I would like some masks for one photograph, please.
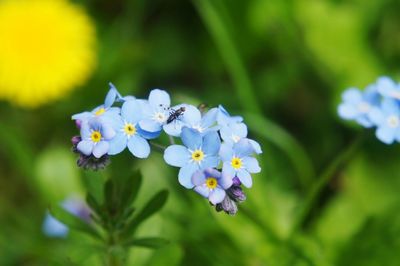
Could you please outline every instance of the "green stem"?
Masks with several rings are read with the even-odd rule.
[[[216,44],[233,81],[236,89],[236,93],[239,100],[243,107],[254,113],[261,113],[261,109],[259,105],[250,80],[238,51],[235,46],[228,31],[227,30],[224,22],[213,2],[209,0],[192,0],[204,22],[208,30],[212,36]]]
[[[357,151],[363,139],[363,136],[360,136],[353,141],[345,150],[340,153],[322,173],[319,177],[307,196],[305,200],[304,204],[295,220],[289,237],[293,236],[304,224],[306,220],[309,216],[322,192],[332,179],[338,171],[344,164],[348,163]]]
[[[150,141],[150,143],[149,141],[150,145],[154,147],[155,149],[156,150],[162,153],[164,153],[164,152],[166,148],[165,146],[160,144],[156,143]]]

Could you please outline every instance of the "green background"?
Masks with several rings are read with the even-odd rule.
[[[382,74],[399,79],[398,63],[400,58],[400,2],[395,0],[285,0],[211,0],[127,1],[88,0],[76,2],[86,7],[96,24],[98,40],[98,67],[88,83],[61,100],[34,110],[21,109],[5,102],[0,104],[0,265],[101,265],[101,261],[86,235],[72,231],[66,239],[50,239],[43,235],[41,227],[47,206],[61,201],[72,193],[83,194],[82,171],[75,166],[76,155],[70,151],[70,137],[78,133],[70,118],[72,114],[91,109],[101,103],[108,90],[108,82],[112,81],[123,95],[129,94],[145,98],[152,88],[164,88],[170,93],[173,103],[187,102],[193,104],[206,103],[210,106],[224,105],[232,114],[244,116],[252,138],[261,142],[263,153],[259,158],[263,172],[253,176],[254,186],[246,191],[248,200],[240,206],[239,213],[234,217],[213,211],[205,199],[179,185],[177,181],[177,169],[164,164],[161,154],[153,151],[149,159],[140,161],[132,157],[132,164],[143,170],[143,187],[139,195],[139,205],[161,188],[170,189],[170,196],[165,208],[140,228],[138,235],[162,236],[172,242],[159,250],[136,248],[131,250],[129,265],[360,265],[400,265],[400,180],[398,144],[384,145],[375,138],[373,131],[338,119],[336,108],[342,91],[351,86],[363,88]],[[330,182],[320,187],[307,215],[299,222],[299,217],[315,191],[319,179],[328,176]],[[361,134],[364,138],[357,150],[346,151]]]

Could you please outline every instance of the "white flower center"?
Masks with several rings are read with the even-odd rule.
[[[200,125],[195,125],[191,127],[201,133],[204,131],[204,127],[203,129]]]
[[[397,128],[399,126],[400,122],[399,117],[395,115],[392,115],[387,118],[387,122],[389,126],[389,127],[393,128]]]
[[[234,142],[237,143],[241,138],[239,136],[232,134],[232,137],[231,137]]]
[[[370,104],[369,104],[366,102],[361,102],[358,106],[357,105],[358,109],[361,113],[365,113],[369,112],[371,108]]]
[[[153,120],[158,121],[156,122],[162,123],[166,122],[167,118],[167,117],[164,113],[160,112],[156,112],[153,117]]]

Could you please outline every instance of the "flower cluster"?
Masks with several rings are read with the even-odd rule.
[[[375,83],[370,85],[363,91],[356,88],[350,88],[342,94],[342,98],[343,102],[338,106],[338,112],[340,117],[347,120],[354,120],[359,124],[366,128],[376,127],[376,137],[384,143],[391,144],[396,141],[400,142],[400,84],[396,84],[393,80],[387,77],[379,77]]]
[[[88,112],[79,113],[71,116],[80,130],[80,135],[72,138],[74,152],[81,154],[77,165],[86,168],[97,169],[106,167],[109,156],[118,154],[127,148],[132,155],[138,158],[147,158],[151,151],[149,142],[159,137],[163,130],[170,138],[172,144],[164,149],[164,159],[167,164],[180,168],[178,176],[179,183],[187,189],[192,189],[209,200],[212,205],[216,206],[217,211],[223,210],[227,213],[234,214],[237,210],[236,203],[244,201],[245,197],[241,185],[250,188],[252,184],[251,174],[261,172],[257,159],[253,156],[262,152],[259,144],[255,141],[247,138],[248,131],[242,117],[232,116],[221,106],[206,111],[189,104],[181,104],[171,107],[170,95],[165,90],[155,89],[150,92],[148,99],[138,99],[132,96],[122,96],[110,82],[110,89],[103,104]],[[175,144],[175,137],[179,140],[180,144]]]

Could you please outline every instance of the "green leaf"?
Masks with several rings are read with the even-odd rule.
[[[88,193],[86,197],[86,201],[91,208],[92,210],[96,212],[96,214],[100,214],[101,212],[101,207],[99,203],[98,203],[94,197],[94,196],[89,193]]]
[[[127,225],[124,235],[127,238],[134,233],[138,226],[144,221],[162,208],[166,202],[168,197],[168,192],[167,190],[163,190],[159,192],[145,205],[145,206],[138,215],[131,220]]]
[[[137,196],[141,186],[142,182],[142,176],[140,172],[141,171],[135,171],[131,176],[124,181],[121,187],[120,196],[120,202],[121,209],[124,209],[128,207],[133,203]]]
[[[49,209],[50,213],[58,220],[66,225],[71,228],[88,234],[98,239],[102,239],[102,238],[98,231],[93,227],[79,218],[68,212],[61,207],[59,206],[50,206]]]
[[[162,238],[156,237],[149,237],[145,238],[142,238],[134,239],[125,243],[126,246],[137,246],[155,249],[160,248],[170,243],[168,240]]]

